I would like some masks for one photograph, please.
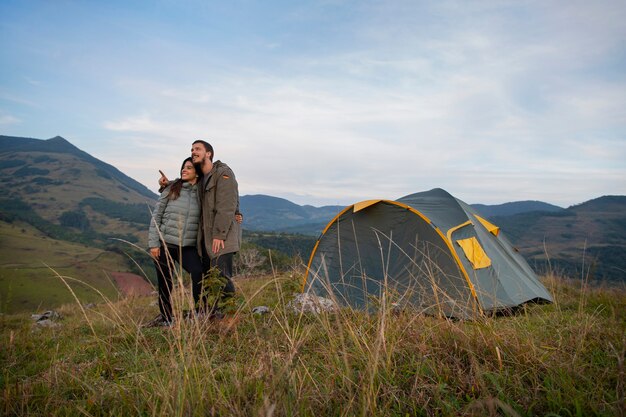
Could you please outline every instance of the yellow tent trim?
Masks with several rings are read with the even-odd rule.
[[[359,202],[353,205],[353,212],[357,212],[371,206],[380,202],[384,200],[377,199],[379,200],[367,200]]]
[[[327,225],[322,232],[320,236],[320,238],[325,234],[333,223],[337,221],[339,217],[345,213],[345,212],[349,210],[354,206],[348,206],[337,214]],[[319,239],[318,237],[318,241],[319,243]]]
[[[476,301],[478,301],[477,294],[468,274],[463,265],[455,250],[452,245],[451,241],[447,239],[443,232],[437,227],[433,228],[442,240],[448,247],[460,270],[466,280],[471,293]],[[395,201],[391,201],[385,200],[387,202],[404,208],[419,216],[429,224],[434,226],[429,218],[414,208],[406,204]],[[482,309],[479,302],[477,304],[482,314]],[[466,225],[464,224],[457,227],[457,228]]]
[[[495,236],[498,236],[500,229],[499,227],[495,225],[483,218],[477,215],[475,215],[475,216],[486,229]]]
[[[449,229],[447,232],[447,238],[450,243],[452,243],[452,233],[461,228],[473,224],[469,220],[465,222]]]
[[[428,225],[432,224],[431,220],[420,212],[415,209],[412,207],[406,204],[395,201],[387,201],[387,202],[409,210],[423,219]]]
[[[312,251],[312,252],[311,256],[307,265],[306,271],[301,287],[301,292],[304,293],[308,276],[310,269],[311,264],[315,253],[316,253],[321,237],[316,242]]]
[[[478,241],[475,237],[472,237],[464,239],[458,240],[456,242],[463,250],[467,258],[471,263],[474,269],[480,269],[488,267],[492,264],[490,259],[484,251]]]

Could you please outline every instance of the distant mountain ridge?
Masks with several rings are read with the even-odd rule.
[[[245,227],[250,230],[261,231],[272,231],[315,235],[319,234],[330,220],[347,206],[336,205],[317,207],[306,205],[302,206],[282,198],[259,194],[257,195],[245,195],[240,198],[240,207],[246,218]],[[519,201],[495,205],[471,204],[478,212],[487,217],[506,216],[530,212],[559,212],[566,209],[551,204],[539,201]]]
[[[626,196],[614,195],[607,195],[572,206],[568,209],[579,212],[590,211],[619,212],[623,212],[626,201]]]
[[[547,212],[529,212],[506,216],[497,216],[490,219],[501,228],[535,268],[540,271],[551,270],[568,276],[596,280],[607,280],[621,282],[626,282],[626,196],[603,196],[568,208],[561,211]]]
[[[245,217],[245,228],[249,230],[260,231],[293,232],[314,235],[319,233],[328,221],[332,219],[345,206],[331,206],[315,207],[308,205],[302,206],[282,198],[258,194],[260,195],[245,195],[240,197],[240,208]]]
[[[470,205],[483,215],[488,217],[499,216],[508,216],[522,213],[535,211],[552,212],[556,212],[566,210],[562,207],[539,201],[518,201],[514,202],[509,202],[495,205],[475,204]]]

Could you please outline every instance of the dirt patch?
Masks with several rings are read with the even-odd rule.
[[[143,296],[150,295],[154,291],[153,287],[140,276],[135,274],[124,272],[109,272],[120,292],[125,296]]]

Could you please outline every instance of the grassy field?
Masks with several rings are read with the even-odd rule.
[[[0,379],[0,414],[15,415],[281,416],[374,416],[532,416],[625,416],[626,294],[623,289],[589,288],[580,283],[557,277],[543,278],[556,299],[553,305],[532,305],[513,316],[460,321],[418,316],[409,311],[395,312],[384,304],[373,315],[347,309],[319,315],[293,313],[286,305],[298,287],[301,276],[295,273],[276,277],[258,277],[237,281],[238,291],[236,306],[225,320],[212,322],[179,319],[173,328],[144,328],[140,325],[157,314],[150,298],[136,298],[113,302],[102,301],[96,308],[83,311],[75,302],[58,309],[63,318],[55,328],[35,328],[27,314],[0,315],[0,363],[3,369]],[[262,316],[251,314],[252,306],[269,305],[272,313]],[[181,290],[175,297],[177,313],[189,301]]]
[[[8,224],[0,221],[0,312],[9,313],[52,308],[75,301],[64,284],[58,279],[57,274],[71,277],[80,280],[84,285],[72,280],[72,285],[81,302],[93,302],[101,299],[97,292],[88,287],[95,287],[108,297],[112,298],[117,296],[117,290],[107,277],[106,271],[126,271],[129,266],[122,255],[63,241],[48,238],[27,224]]]

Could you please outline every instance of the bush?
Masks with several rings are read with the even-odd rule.
[[[17,177],[24,177],[31,176],[40,175],[44,176],[49,174],[50,171],[46,169],[41,169],[36,167],[30,166],[23,166],[23,167],[14,172],[13,175]]]
[[[0,169],[11,168],[24,165],[26,164],[26,161],[20,160],[7,160],[3,161],[0,161]]]
[[[145,204],[136,204],[120,203],[102,198],[90,197],[81,201],[79,205],[80,207],[89,206],[94,210],[103,214],[109,217],[133,223],[138,223],[148,227],[150,220],[150,212],[148,206]]]
[[[89,220],[83,211],[65,211],[59,218],[60,223],[62,226],[75,228],[81,231],[86,231],[92,228],[91,227]]]

